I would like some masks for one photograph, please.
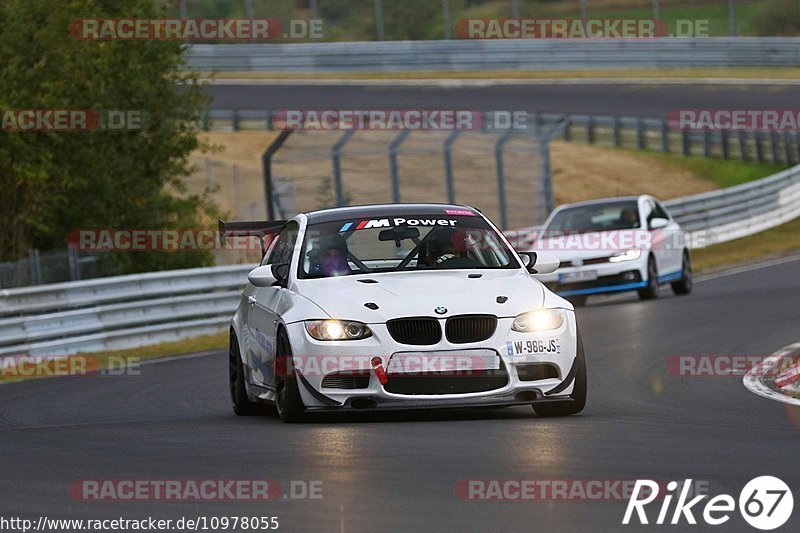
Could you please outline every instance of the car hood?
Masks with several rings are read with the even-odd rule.
[[[439,316],[443,318],[463,314],[492,314],[502,317],[510,317],[529,310],[541,307],[544,302],[544,287],[524,270],[465,270],[430,272],[426,271],[355,275],[320,279],[299,280],[297,284],[298,292],[321,307],[330,317],[360,321],[366,323],[382,323],[394,318],[413,316]],[[438,315],[434,310],[438,307],[444,307],[448,311]],[[367,303],[377,304],[378,308],[372,309],[365,307]],[[498,303],[499,296],[508,298],[504,303]],[[480,278],[469,278],[470,274],[474,275],[481,274]]]
[[[558,238],[539,239],[531,246],[531,251],[542,251],[553,255],[562,261],[574,259],[584,259],[605,257],[637,247],[646,248],[650,237],[646,230],[618,230],[616,231],[592,232],[570,235]]]

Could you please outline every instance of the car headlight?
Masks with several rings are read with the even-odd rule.
[[[626,251],[617,253],[613,255],[609,258],[609,262],[613,263],[633,260],[637,259],[641,256],[642,250],[634,248]]]
[[[310,336],[318,340],[328,341],[341,340],[356,340],[370,337],[372,333],[368,326],[362,323],[353,321],[347,321],[328,319],[330,320],[314,320],[305,322],[305,327]]]
[[[515,317],[512,326],[512,330],[520,332],[540,332],[558,329],[564,323],[565,314],[562,309],[542,309],[523,313]]]

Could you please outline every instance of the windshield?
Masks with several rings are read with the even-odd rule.
[[[309,225],[303,242],[299,273],[300,278],[318,278],[357,274],[419,270],[487,269],[521,268],[509,249],[484,219],[478,216],[454,216],[440,217],[428,215],[418,216],[412,214],[402,217],[377,218],[366,220],[343,220]]]
[[[549,237],[555,232],[587,232],[635,229],[640,227],[640,221],[637,200],[591,204],[565,208],[557,213],[545,230],[545,235]]]

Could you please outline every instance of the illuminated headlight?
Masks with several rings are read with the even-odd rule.
[[[371,330],[363,323],[351,321],[329,320],[314,320],[305,322],[305,327],[310,336],[318,340],[328,341],[339,340],[355,340],[370,337],[372,334]]]
[[[615,254],[609,258],[609,262],[614,263],[633,260],[638,259],[642,253],[640,249],[629,249],[629,250]]]
[[[563,310],[559,309],[540,309],[542,310],[530,311],[519,315],[513,320],[512,329],[519,332],[540,332],[558,329],[563,324],[565,316]]]

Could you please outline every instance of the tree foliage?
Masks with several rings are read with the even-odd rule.
[[[65,109],[136,110],[144,117],[142,129],[133,131],[0,131],[0,190],[2,194],[0,217],[0,260],[12,260],[26,256],[30,248],[48,249],[64,247],[66,234],[77,228],[144,228],[151,229],[197,227],[213,207],[205,196],[187,195],[180,177],[190,172],[188,154],[202,147],[194,121],[207,100],[193,75],[180,70],[184,63],[181,41],[82,41],[68,34],[69,22],[81,18],[163,17],[163,8],[151,0],[5,0],[0,5],[0,109]],[[119,272],[129,272],[207,264],[209,254],[193,253],[116,253],[113,258]]]

